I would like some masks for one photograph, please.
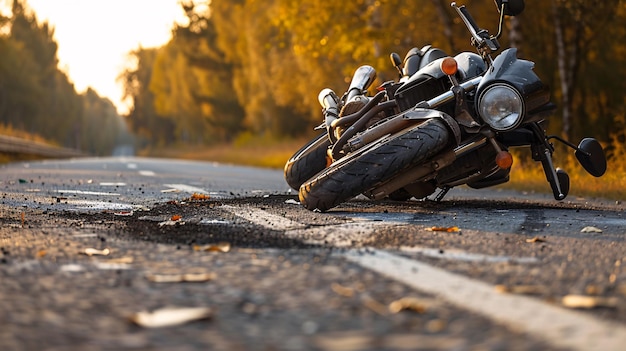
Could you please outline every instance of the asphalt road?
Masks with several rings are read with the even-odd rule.
[[[621,202],[571,197],[559,203],[544,195],[512,192],[500,189],[484,190],[455,189],[442,201],[375,202],[358,198],[324,214],[303,210],[279,171],[186,161],[133,158],[98,158],[11,164],[0,168],[0,349],[5,350],[439,350],[622,350],[626,342],[626,220]],[[165,316],[148,314],[166,308]],[[154,327],[155,322],[174,324]]]

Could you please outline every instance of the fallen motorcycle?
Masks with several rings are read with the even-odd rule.
[[[599,178],[606,172],[606,159],[600,143],[593,138],[584,138],[577,146],[557,136],[546,135],[544,124],[556,108],[550,100],[550,91],[533,71],[534,63],[517,58],[517,49],[509,48],[492,58],[493,54],[501,48],[498,42],[505,16],[516,16],[524,10],[524,0],[495,0],[499,13],[499,33],[494,36],[478,26],[465,6],[452,5],[471,34],[471,42],[478,53],[464,52],[450,57],[431,47],[411,50],[403,62],[396,53],[390,57],[402,76],[397,82],[383,83],[376,95],[369,97],[366,92],[376,77],[375,69],[367,65],[357,69],[346,93],[340,99],[331,89],[325,89],[318,95],[324,113],[323,133],[295,153],[285,166],[285,179],[292,188],[299,189],[300,203],[309,210],[326,211],[360,194],[373,199],[391,198],[396,200],[423,199],[439,191],[435,198],[439,202],[451,188],[462,185],[477,189],[508,182],[513,158],[508,149],[515,147],[529,147],[534,161],[541,162],[555,199],[563,200],[569,192],[569,176],[565,171],[554,166],[552,158],[555,149],[550,140],[557,140],[574,149],[578,161],[589,174]]]

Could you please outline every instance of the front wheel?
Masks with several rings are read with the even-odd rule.
[[[327,133],[322,133],[314,139],[307,143],[292,156],[287,162],[284,168],[284,177],[289,186],[296,190],[307,180],[324,169],[327,165],[327,151],[330,145]]]
[[[411,167],[424,162],[439,153],[450,145],[450,132],[444,122],[438,119],[430,119],[423,123],[380,140],[371,146],[366,146],[334,163],[301,185],[299,192],[299,197],[302,204],[309,210],[327,211],[341,203],[356,196]]]

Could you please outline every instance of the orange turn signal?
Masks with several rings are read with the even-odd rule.
[[[513,162],[513,158],[511,154],[509,152],[505,151],[500,151],[496,156],[495,160],[497,165],[502,169],[508,169],[512,166]]]
[[[441,62],[441,63],[440,67],[443,73],[447,75],[452,75],[456,74],[458,67],[457,63],[455,59],[451,57],[445,57]]]

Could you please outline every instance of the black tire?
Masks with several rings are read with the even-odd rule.
[[[297,191],[303,183],[327,167],[327,150],[330,146],[330,142],[326,133],[322,133],[317,137],[309,142],[294,154],[287,162],[284,168],[284,177],[289,186]]]
[[[370,189],[376,185],[408,168],[419,164],[431,158],[449,146],[450,142],[450,132],[443,121],[436,119],[431,119],[411,129],[400,132],[383,139],[370,146],[364,147],[334,163],[309,180],[303,183],[299,191],[300,202],[309,210],[318,210],[323,212]]]

